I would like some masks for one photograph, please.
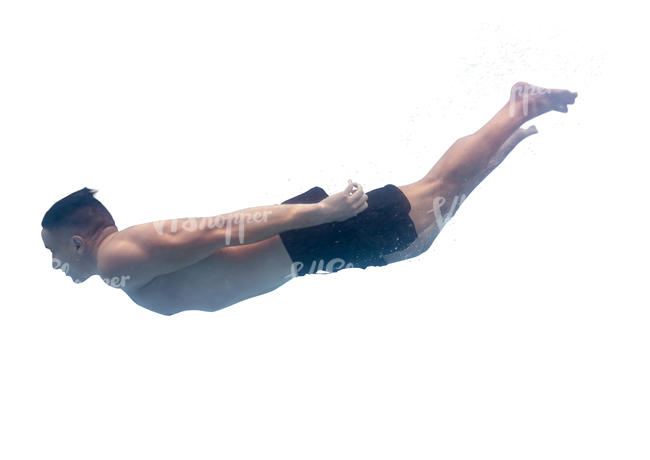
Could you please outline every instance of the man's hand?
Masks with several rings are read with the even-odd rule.
[[[331,195],[318,203],[321,208],[325,222],[343,221],[353,217],[363,211],[368,207],[367,200],[367,196],[363,191],[362,187],[358,183],[348,180],[348,185],[344,191]]]

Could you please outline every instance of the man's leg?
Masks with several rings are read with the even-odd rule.
[[[499,165],[519,141],[537,131],[533,128],[529,131],[519,129],[522,124],[542,114],[552,110],[567,112],[567,104],[572,104],[577,94],[566,90],[546,89],[518,81],[511,89],[510,99],[484,126],[474,133],[457,140],[423,178],[414,183],[399,187],[409,200],[411,207],[409,215],[413,221],[418,237],[406,250],[397,252],[383,257],[389,263],[418,255],[428,249],[444,225],[455,213],[462,202],[487,175]]]

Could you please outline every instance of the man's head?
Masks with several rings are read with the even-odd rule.
[[[106,208],[93,196],[97,192],[87,188],[83,188],[56,202],[45,214],[42,221],[42,230],[41,235],[46,248],[50,249],[52,253],[52,264],[55,269],[61,269],[76,282],[83,282],[97,272],[97,263],[96,254],[98,245],[105,236],[117,230],[113,218]]]

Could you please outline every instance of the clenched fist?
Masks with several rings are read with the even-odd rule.
[[[326,222],[343,221],[353,217],[363,211],[368,207],[367,200],[367,196],[364,192],[362,187],[358,183],[348,180],[348,184],[344,191],[332,195],[319,202],[320,207]]]

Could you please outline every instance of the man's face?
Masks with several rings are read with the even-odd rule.
[[[87,242],[82,236],[75,235],[69,230],[65,228],[59,228],[55,229],[43,229],[41,233],[44,246],[52,252],[52,267],[55,269],[60,269],[76,283],[80,283],[91,277],[90,267],[88,267],[87,258],[88,247]]]

